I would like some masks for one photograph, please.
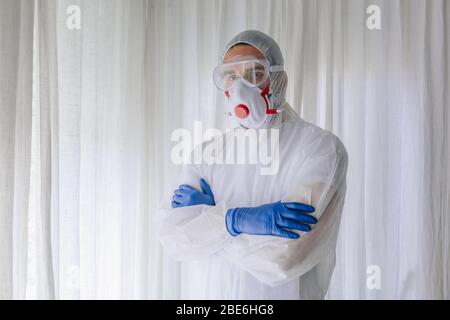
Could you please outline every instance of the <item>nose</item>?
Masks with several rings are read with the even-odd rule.
[[[238,104],[234,109],[235,113],[238,118],[243,119],[247,118],[249,114],[249,109],[246,105],[242,104]]]

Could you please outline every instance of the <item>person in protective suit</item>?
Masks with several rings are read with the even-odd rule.
[[[166,253],[175,259],[183,261],[183,274],[188,275],[184,280],[181,298],[192,299],[323,299],[327,291],[335,263],[335,249],[346,189],[347,153],[343,144],[335,135],[301,119],[285,100],[287,80],[282,53],[276,42],[263,32],[248,30],[238,34],[226,45],[220,57],[219,64],[214,71],[214,82],[228,100],[228,114],[236,121],[237,127],[225,133],[224,137],[240,130],[277,130],[279,167],[275,174],[261,174],[261,165],[257,163],[233,165],[220,163],[208,164],[190,164],[183,167],[178,189],[174,193],[169,203],[160,209],[159,237]]]

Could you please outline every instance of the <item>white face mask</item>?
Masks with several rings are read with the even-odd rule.
[[[267,123],[270,117],[277,114],[277,110],[273,109],[270,109],[269,96],[268,98],[269,88],[262,90],[258,87],[253,85],[243,78],[239,78],[235,82],[233,86],[230,90],[225,92],[228,98],[229,105],[230,109],[229,113],[238,123],[247,128],[261,128]]]

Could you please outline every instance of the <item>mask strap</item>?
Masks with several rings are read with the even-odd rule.
[[[270,90],[270,86],[267,86],[263,91],[262,89],[261,95],[265,101],[266,105],[266,115],[274,115],[278,113],[278,110],[276,109],[270,109],[269,104],[268,98],[267,96]]]
[[[266,101],[266,114],[269,115],[274,115],[279,113],[284,110],[282,109],[284,108],[278,109],[271,109],[270,110],[269,105],[266,95],[269,91],[269,86],[265,89],[267,89],[267,92],[264,92],[265,90],[263,92],[263,96]],[[284,66],[282,65],[272,65],[274,66],[270,66],[270,72],[279,72],[284,71]]]

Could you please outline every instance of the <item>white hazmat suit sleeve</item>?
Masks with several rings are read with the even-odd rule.
[[[322,261],[334,254],[346,188],[347,153],[341,142],[331,134],[310,141],[308,148],[314,151],[308,156],[301,155],[297,158],[300,163],[295,177],[291,180],[286,197],[281,201],[296,201],[310,204],[316,209],[312,215],[318,219],[318,223],[312,226],[312,230],[308,233],[300,232],[301,238],[293,240],[270,236],[255,236],[242,234],[236,237],[226,245],[222,254],[261,281],[266,284],[272,286],[282,285],[306,273]]]
[[[158,232],[160,240],[167,254],[176,260],[197,260],[208,256],[222,249],[226,241],[231,240],[231,236],[226,229],[224,218],[225,207],[224,202],[218,202],[215,206],[199,205],[176,208],[172,208],[169,202],[165,202],[159,210],[159,221]],[[198,168],[194,165],[185,165],[180,176],[180,184],[188,184],[200,190],[199,181],[202,178],[208,178],[201,175]]]

